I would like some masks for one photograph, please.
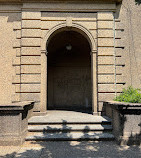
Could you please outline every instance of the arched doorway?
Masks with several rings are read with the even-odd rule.
[[[66,23],[60,23],[60,24],[53,27],[49,30],[42,40],[41,45],[41,105],[41,113],[46,114],[46,113],[48,109],[47,105],[48,103],[47,97],[48,99],[48,89],[47,85],[48,81],[48,75],[47,71],[48,71],[47,65],[48,61],[48,46],[50,42],[50,41],[54,36],[60,32],[65,31],[75,31],[79,33],[86,38],[89,43],[91,49],[90,53],[91,57],[91,80],[92,98],[92,111],[93,115],[98,115],[98,97],[97,88],[98,90],[97,81],[97,47],[94,35],[85,27],[79,24],[74,23],[73,22],[71,28],[70,26],[66,26]]]
[[[51,36],[51,37],[47,45],[48,59],[47,63],[48,75],[47,73],[48,79],[47,78],[48,84],[47,89],[48,95],[47,93],[48,99],[48,104],[47,102],[48,109],[62,109],[78,111],[83,111],[88,112],[92,111],[92,102],[91,69],[91,58],[90,54],[91,50],[90,45],[88,41],[83,35],[76,31],[63,29],[62,31],[55,32],[55,34]]]

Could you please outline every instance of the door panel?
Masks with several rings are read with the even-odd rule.
[[[75,108],[73,107],[80,108],[87,108],[91,106],[91,74],[90,67],[54,67],[50,73],[48,88],[49,86],[49,106],[56,108]]]

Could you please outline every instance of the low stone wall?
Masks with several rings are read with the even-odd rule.
[[[108,102],[104,102],[105,112],[106,110],[106,116],[110,117],[112,120],[113,129],[113,133],[117,141],[120,145],[135,145],[133,144],[140,145],[141,143],[141,104],[135,103],[130,103],[120,102],[110,101]]]
[[[12,146],[21,145],[24,141],[25,137],[27,133],[28,120],[32,115],[32,111],[34,104],[34,102],[30,101],[24,101],[26,102],[11,103],[13,104],[4,105],[0,105],[0,144],[1,146],[14,145]]]

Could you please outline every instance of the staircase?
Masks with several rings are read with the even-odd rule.
[[[111,120],[107,117],[98,116],[94,116],[89,114],[75,112],[71,112],[65,111],[67,112],[61,111],[56,111],[52,112],[52,111],[45,116],[35,116],[29,119],[28,126],[28,134],[26,138],[26,141],[55,141],[84,140],[93,140],[98,141],[102,140],[105,141],[109,141],[114,140],[114,137],[112,133],[112,129]]]

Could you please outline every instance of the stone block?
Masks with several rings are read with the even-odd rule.
[[[97,29],[97,25],[96,22],[89,22],[85,21],[83,22],[77,22],[77,24],[79,24],[85,27],[90,30],[96,30]]]
[[[26,20],[24,19],[29,20],[29,19],[36,20],[34,19],[39,20],[41,19],[41,12],[22,12],[22,19]]]
[[[116,74],[122,74],[124,71],[124,67],[120,66],[116,66]]]
[[[16,75],[12,77],[12,83],[20,83],[20,75]]]
[[[42,21],[66,21],[66,17],[61,16],[63,17],[59,16],[64,14],[60,13],[62,14],[57,13],[56,17],[51,16],[50,17],[51,13],[50,14],[46,12],[42,12],[41,15],[42,13],[41,20]]]
[[[21,38],[21,30],[16,30],[16,38],[19,39]]]
[[[13,60],[12,64],[14,65],[12,66],[16,66],[21,64],[20,57],[14,57]]]
[[[115,42],[115,47],[125,47],[125,41],[121,39],[116,39]]]
[[[27,73],[32,74],[41,73],[41,66],[39,65],[22,65],[21,68],[21,73],[25,74],[29,74]]]
[[[22,56],[21,59],[21,64],[26,65],[34,65],[41,64],[41,60],[40,56]]]
[[[98,65],[114,65],[115,61],[114,60],[114,56],[99,56],[98,59]]]
[[[98,74],[114,74],[115,72],[115,66],[113,65],[106,65],[102,66],[104,65],[99,65],[98,68]]]
[[[98,84],[98,92],[109,92],[107,93],[112,92],[118,91],[116,92],[122,92],[122,89],[125,87],[121,84],[120,86],[120,84],[116,85],[117,90],[116,88],[115,90],[115,85],[113,84]]]
[[[21,87],[20,84],[15,84],[15,92],[18,93],[21,91]]]
[[[115,74],[115,66],[113,65],[106,65],[102,66],[104,65],[99,65],[98,68],[98,74]],[[120,66],[116,66],[116,74],[120,74],[121,75],[124,71],[124,67]]]
[[[97,40],[97,31],[95,30],[90,30],[91,33],[95,40],[96,42]]]
[[[77,15],[76,13],[76,17],[73,17],[73,20],[74,22],[79,21],[83,22],[84,20],[84,22],[87,21],[88,23],[88,21],[92,22],[96,22],[97,20],[97,14],[95,13],[96,14],[92,13],[90,15],[90,13],[83,15],[85,14],[82,15],[78,13]]]
[[[39,93],[40,93],[40,84],[22,84],[21,87],[21,92],[28,92],[33,93],[31,92],[36,93],[34,92]]]
[[[21,73],[20,66],[15,66],[15,74],[17,75]]]
[[[116,30],[115,33],[115,38],[123,38],[124,34],[121,30]]]
[[[43,38],[47,35],[48,31],[48,29],[46,30],[41,30],[41,37]]]
[[[112,75],[108,75],[104,74],[106,75],[98,75],[98,83],[115,83],[115,78],[114,74]],[[116,75],[116,83],[125,83],[125,76],[120,75]]]
[[[29,101],[34,100],[32,101],[39,102],[40,100],[40,93],[21,93],[21,101]]]
[[[16,93],[17,94],[13,94],[11,97],[11,101],[14,102],[19,102],[20,100],[20,94]]]
[[[120,75],[116,75],[116,83],[125,83],[126,81],[126,80],[125,76]]]
[[[41,26],[41,21],[39,20],[22,20],[22,28],[27,28],[31,29],[29,28],[34,29],[35,27],[35,29],[39,28],[40,30]]]
[[[125,61],[124,58],[120,57],[116,57],[116,65],[125,65]]]
[[[123,56],[125,53],[124,54],[125,50],[125,49],[120,48],[116,48],[115,50],[116,56]]]
[[[123,30],[124,28],[124,27],[123,23],[119,22],[115,22],[115,29],[118,30]]]
[[[113,75],[98,75],[98,83],[114,83],[115,81],[115,76]]]
[[[20,45],[25,46],[31,46],[29,47],[36,46],[40,46],[41,44],[41,39],[39,38],[22,38],[22,42],[21,40],[22,44]]]
[[[20,48],[21,46],[21,40],[20,39],[16,39],[13,44],[13,48]]]
[[[30,37],[34,37],[32,38],[37,37],[41,37],[41,30],[39,29],[22,29],[22,37],[27,37],[25,38]]]
[[[111,37],[109,38],[114,37],[114,31],[112,30],[98,30],[98,37],[102,38],[102,37],[106,38],[104,37]]]
[[[98,93],[98,101],[102,101],[101,102],[103,101],[112,100],[115,98],[115,93]]]
[[[41,55],[41,52],[40,47],[23,47],[21,51],[21,54],[24,55],[29,55],[27,56],[33,55],[31,56],[36,55]]]
[[[113,25],[113,21],[99,21],[97,22],[98,24],[98,29],[113,29],[114,23]]]
[[[15,21],[17,22],[13,22],[13,29],[16,30],[20,30],[21,28],[21,22],[19,21]]]
[[[114,55],[114,48],[112,47],[98,47],[98,55],[105,55],[103,56],[108,55]]]
[[[41,75],[39,74],[22,74],[21,77],[21,83],[40,83],[41,81]]]
[[[114,47],[114,39],[112,38],[98,38],[98,46],[100,46],[104,47],[102,46],[106,47],[107,46]]]
[[[21,55],[21,48],[16,48],[16,57],[20,57]]]
[[[113,18],[113,12],[98,12],[97,15],[97,19],[100,20],[113,20],[114,16]]]
[[[50,29],[59,24],[63,22],[64,21],[50,21],[52,22],[48,21],[41,21],[41,29]]]
[[[33,112],[40,112],[41,110],[41,106],[42,108],[41,102],[36,102],[35,101],[34,106]],[[38,115],[39,115],[39,114],[38,113]]]

